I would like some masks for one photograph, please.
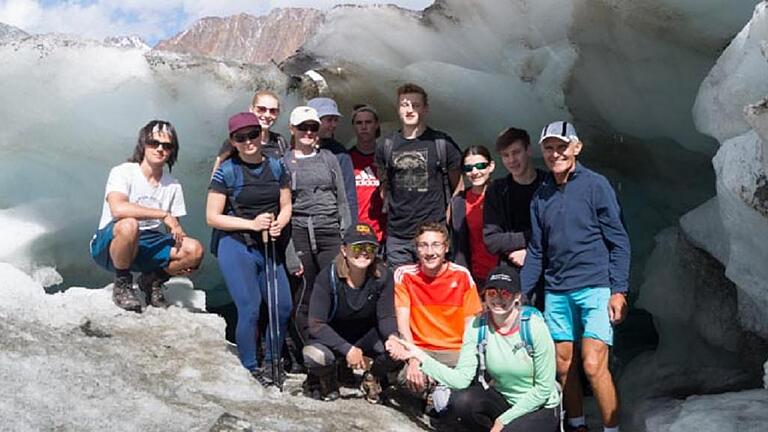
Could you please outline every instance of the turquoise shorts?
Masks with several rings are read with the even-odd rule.
[[[169,234],[153,230],[144,230],[140,232],[138,253],[129,269],[134,272],[150,273],[156,270],[166,268],[170,261],[171,250],[175,244],[174,238]],[[91,256],[98,265],[111,272],[115,271],[109,252],[109,248],[113,238],[114,220],[106,226],[96,232],[90,243]]]
[[[610,288],[604,287],[589,287],[585,288],[563,291],[545,291],[545,310],[544,317],[554,341],[576,341],[582,338],[589,338],[602,341],[611,347],[613,340],[613,329],[609,316],[608,307],[611,294]]]

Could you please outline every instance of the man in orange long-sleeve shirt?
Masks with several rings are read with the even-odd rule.
[[[480,312],[481,306],[476,286],[467,269],[446,259],[448,244],[448,231],[443,223],[427,223],[419,227],[414,241],[419,259],[418,263],[399,267],[395,273],[395,302],[398,330],[403,338],[412,342],[440,362],[452,367],[457,363],[465,327],[475,314]],[[408,361],[401,376],[401,380],[414,393],[423,393],[428,386],[427,378],[420,370],[418,361]]]

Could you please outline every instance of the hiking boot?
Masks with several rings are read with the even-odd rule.
[[[302,388],[304,395],[311,398],[316,400],[320,400],[321,398],[319,385],[319,381],[316,375],[310,370],[307,374],[306,380],[302,383]]]
[[[137,291],[133,286],[131,277],[124,277],[116,276],[114,280],[113,291],[112,295],[114,303],[119,307],[125,310],[134,312],[141,313],[141,303],[139,300]]]
[[[339,384],[344,387],[354,388],[357,387],[357,379],[353,370],[344,363],[346,362],[337,362],[337,375]]]
[[[363,393],[365,400],[370,403],[375,404],[380,403],[380,396],[382,392],[382,387],[378,379],[370,372],[366,372],[360,385],[360,388]]]
[[[264,367],[259,367],[251,371],[250,371],[253,378],[257,380],[262,387],[268,387],[276,384],[275,383],[271,376],[271,371],[267,371]]]
[[[157,308],[167,308],[168,306],[165,299],[163,291],[163,284],[170,278],[157,274],[159,273],[142,273],[139,277],[137,282],[139,287],[144,294],[147,305],[150,305]]]
[[[265,362],[263,366],[257,368],[251,372],[252,376],[264,387],[275,386],[282,388],[282,384],[286,381],[287,376],[283,368],[281,362],[278,368],[278,375],[277,379],[280,381],[275,381],[273,375],[271,362]]]
[[[324,401],[333,401],[339,399],[340,395],[339,390],[339,386],[336,373],[336,366],[334,365],[323,368],[318,368],[317,375],[319,386],[320,399]]]

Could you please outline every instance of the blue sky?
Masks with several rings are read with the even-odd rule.
[[[52,32],[77,34],[98,39],[113,35],[137,34],[151,45],[160,40],[174,35],[202,17],[209,16],[227,16],[243,12],[261,16],[276,7],[312,7],[320,9],[327,9],[337,4],[359,4],[390,3],[411,9],[420,10],[433,3],[433,0],[261,0],[223,0],[219,1],[203,0],[0,0],[0,22],[18,27],[30,33],[45,33]]]

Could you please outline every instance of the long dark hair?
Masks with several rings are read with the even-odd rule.
[[[489,149],[482,145],[473,145],[464,150],[462,157],[462,164],[468,156],[474,155],[478,155],[482,156],[489,162],[493,161]]]
[[[169,122],[161,120],[152,120],[140,129],[137,143],[134,149],[133,155],[127,160],[130,162],[140,163],[144,160],[145,148],[147,142],[153,139],[153,133],[166,133],[170,135],[172,148],[169,156],[166,161],[170,172],[178,156],[179,148],[178,136],[173,125]]]

